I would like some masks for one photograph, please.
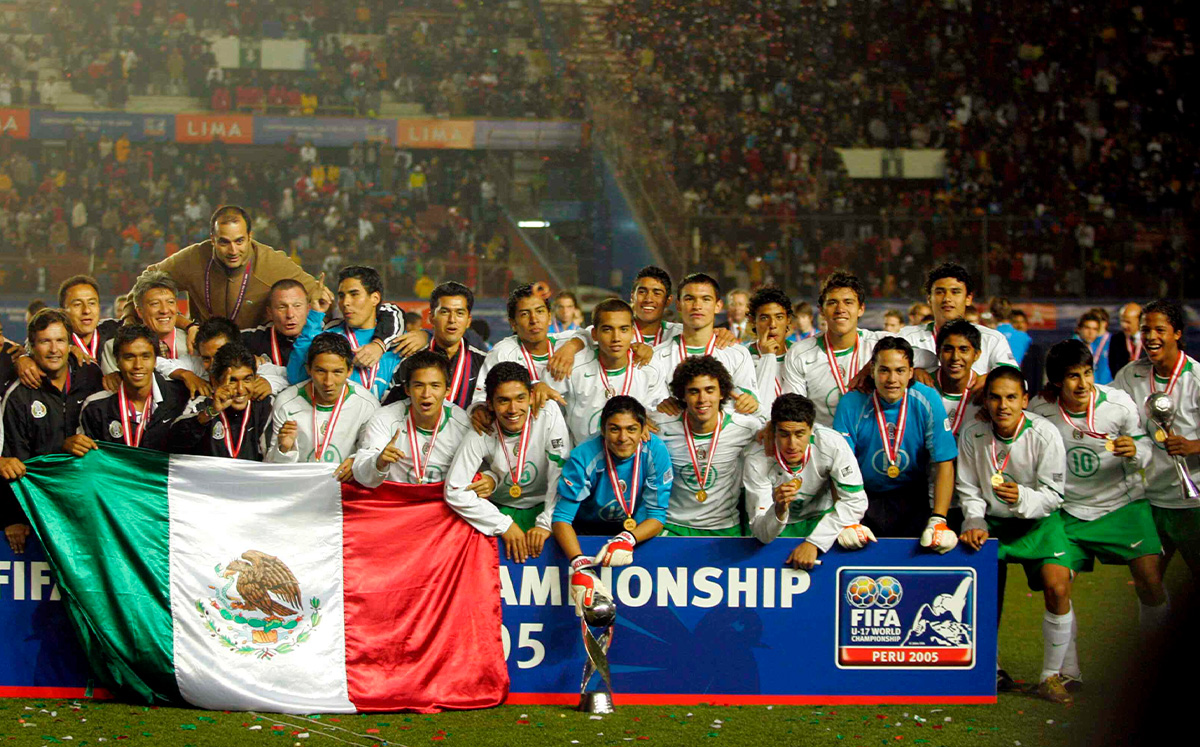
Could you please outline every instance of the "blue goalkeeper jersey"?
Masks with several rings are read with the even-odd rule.
[[[288,384],[295,384],[309,379],[306,367],[308,351],[315,337],[323,332],[332,332],[346,336],[350,328],[343,321],[327,328],[324,322],[324,315],[315,310],[310,310],[301,333],[296,339],[287,365]],[[358,367],[352,367],[350,379],[368,389],[378,400],[382,400],[392,381],[393,376],[401,361],[398,355],[391,351],[387,351],[380,358],[375,367],[375,375],[369,387],[364,379],[370,377],[370,372]],[[374,333],[374,328],[351,330],[359,347],[370,343]]]
[[[552,521],[572,523],[576,518],[589,522],[621,522],[627,517],[617,499],[608,476],[605,455],[605,444],[602,434],[596,434],[573,449],[559,478],[558,497]],[[639,522],[652,518],[665,523],[673,479],[670,456],[665,445],[655,434],[641,446],[641,486],[636,497],[634,519]],[[628,485],[632,477],[634,457],[614,460],[618,480]]]

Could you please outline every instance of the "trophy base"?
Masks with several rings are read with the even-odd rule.
[[[598,691],[594,692],[588,692],[581,694],[580,702],[577,708],[577,711],[594,714],[611,714],[615,712],[615,708],[611,694],[605,691]]]

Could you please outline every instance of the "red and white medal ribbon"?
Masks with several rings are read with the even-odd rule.
[[[1174,366],[1166,387],[1164,391],[1167,395],[1171,395],[1176,383],[1186,364],[1186,355],[1183,350],[1179,350],[1177,360]],[[1157,374],[1152,371],[1150,383],[1151,393],[1155,393],[1155,381]]]
[[[504,431],[497,424],[498,437],[503,455],[508,466],[512,485],[520,488],[520,479],[525,461],[531,432],[532,415],[527,415],[521,432],[516,455],[516,468],[514,473],[514,467],[505,443],[506,439]]]
[[[1135,344],[1130,336],[1126,334],[1125,341],[1125,345],[1131,362],[1140,359],[1143,345],[1139,335]]]
[[[657,347],[662,341],[662,335],[666,324],[660,321],[657,326],[651,342],[649,344],[653,347]],[[649,336],[642,332],[640,326],[637,326],[639,339],[646,345],[645,340]]]
[[[906,389],[900,401],[900,407],[895,430],[895,438],[893,442],[888,436],[886,420],[883,413],[883,407],[877,392],[872,393],[875,418],[885,450],[885,454],[889,462],[889,467],[899,469],[898,458],[906,426],[906,418],[908,407],[908,393]]]
[[[238,440],[235,448],[232,441],[231,432],[231,428],[225,413],[220,411],[219,416],[224,427],[224,442],[231,457],[236,459],[242,447],[252,409],[248,406],[243,412],[242,423]]]
[[[628,499],[621,487],[612,456],[606,445],[604,450],[608,477],[618,503],[627,517],[632,518],[635,510],[638,490],[641,485],[641,466],[642,450],[640,442],[634,453],[631,479],[628,485]]]
[[[1000,463],[998,458],[995,433],[993,429],[993,437],[991,440],[989,458],[994,470],[994,475],[1003,475],[1003,472],[1011,458],[1012,450],[1011,445],[1002,464]],[[1023,413],[1021,419],[1018,423],[1014,433],[1014,441],[1020,434],[1026,420],[1026,416]]]
[[[678,338],[681,358],[681,362],[691,357],[688,352],[688,347],[686,346],[682,333]],[[715,332],[704,347],[704,351],[702,355],[711,356],[716,346],[716,336]]]
[[[458,403],[460,385],[466,380],[466,373],[470,356],[467,346],[465,342],[460,340],[454,372],[450,386],[448,398],[452,403]],[[431,339],[429,350],[434,352],[436,344],[436,339]]]
[[[954,413],[951,425],[951,433],[956,436],[967,411],[972,388],[978,376],[971,370],[968,382],[962,393],[958,404]]]
[[[541,380],[536,370],[532,356],[529,351],[525,348],[524,344],[518,341],[518,347],[524,360],[528,372],[530,376],[531,383],[536,384]],[[554,342],[547,337],[547,343],[549,347],[549,355],[553,356],[554,350]]]
[[[172,329],[167,338],[162,340],[160,337],[160,342],[169,350],[168,359],[177,359],[177,343],[176,330]]]
[[[367,368],[357,367],[360,372],[360,378],[362,383],[368,390],[372,390],[378,373],[379,361]],[[355,335],[348,325],[344,323],[343,326],[344,333],[350,344],[352,351],[356,353],[361,347],[357,340]]]
[[[836,355],[831,343],[829,333],[825,334],[824,344],[828,365],[841,395],[845,395],[848,390],[848,381],[853,379],[858,369],[859,338],[857,334],[845,377],[844,378],[836,361]]]
[[[702,473],[699,466],[697,449],[686,411],[684,417],[684,434],[695,476],[699,484],[699,491],[706,491],[708,483],[708,477],[713,459],[716,452],[720,434],[723,426],[723,416],[718,414],[717,425],[713,433],[706,462]]]
[[[1094,388],[1090,394],[1086,411],[1086,429],[1081,429],[1075,425],[1070,415],[1063,406],[1061,395],[1059,398],[1057,404],[1058,409],[1063,420],[1067,425],[1075,431],[1084,435],[1100,439],[1108,439],[1107,434],[1097,432],[1095,424],[1095,407],[1097,396]]]
[[[316,403],[315,394],[312,398],[313,409],[312,420],[314,443],[314,455],[316,461],[323,461],[323,456],[332,440],[335,427],[343,406],[349,386],[344,384],[331,413],[324,436],[320,434],[317,425],[318,408]]]
[[[631,388],[632,378],[633,352],[631,348],[627,351],[627,361],[624,369],[625,373],[620,394],[622,396],[627,396]],[[605,391],[606,397],[610,397],[614,395],[616,391],[614,387],[610,385],[605,367],[601,361],[598,367],[601,380]]]
[[[783,459],[777,445],[774,448],[774,458],[787,476],[794,477],[800,474],[806,465],[810,455],[810,450],[811,446],[806,448],[800,459],[799,465],[794,468],[790,467]]]
[[[234,308],[225,315],[231,320],[235,320],[245,299],[251,274],[252,262],[248,260],[244,271],[238,296]],[[215,259],[210,257],[205,274],[205,304],[210,316],[221,316],[214,313],[212,308],[210,274]]]
[[[284,364],[278,342],[276,330],[272,324],[270,327],[270,340],[271,358],[274,364],[278,366],[283,366]]]
[[[132,420],[137,419],[137,413],[131,407],[125,392],[125,388],[123,384],[118,391],[118,395],[123,439],[126,445],[135,448],[139,447],[152,411],[153,401],[153,390],[148,394],[136,430],[131,427]]]
[[[432,456],[444,415],[444,410],[439,404],[438,417],[428,444],[428,458],[422,460],[422,451],[419,444],[418,431],[414,415],[415,406],[410,404],[409,408],[407,429],[408,433],[408,438],[414,466],[414,471],[417,476],[417,484],[425,484],[425,473],[429,460]]]
[[[93,360],[98,360],[98,350],[99,336],[95,329],[92,334],[92,338],[90,344],[85,344],[79,336],[73,332],[71,334],[74,344],[90,355]]]

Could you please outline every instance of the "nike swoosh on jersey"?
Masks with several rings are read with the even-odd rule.
[[[1059,557],[1064,555],[1066,551],[1058,551],[1060,552],[1056,552],[1052,555],[1055,557]]]
[[[1132,374],[1134,378],[1145,378],[1145,376],[1134,373]]]
[[[586,373],[585,373],[583,375],[584,378],[591,378],[595,376],[597,375],[593,373],[592,374]]]
[[[1136,542],[1131,544],[1130,547],[1131,549],[1135,549],[1141,545],[1144,541],[1145,540],[1140,540]]]

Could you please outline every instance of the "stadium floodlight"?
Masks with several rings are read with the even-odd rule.
[[[547,221],[537,220],[525,220],[521,221],[518,221],[518,228],[549,228],[551,224]]]

